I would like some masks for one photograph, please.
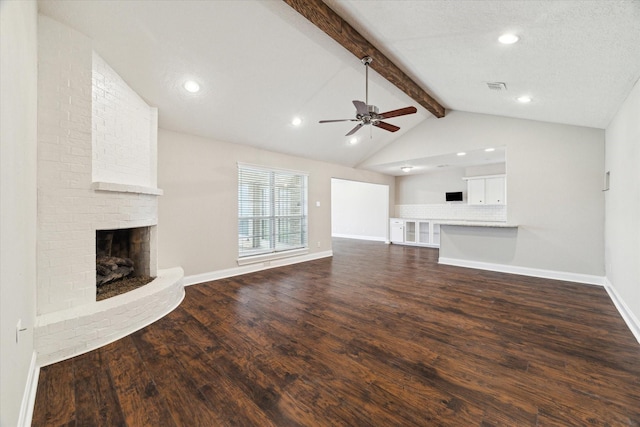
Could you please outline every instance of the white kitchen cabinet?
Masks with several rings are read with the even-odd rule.
[[[404,219],[399,219],[394,218],[390,220],[390,241],[393,243],[404,243]]]
[[[506,204],[506,181],[504,176],[500,177],[486,178],[485,181],[485,198],[486,204],[493,205],[502,205]]]
[[[432,236],[431,244],[436,247],[439,247],[440,243],[440,224],[433,224],[432,227],[432,233],[431,238]]]
[[[404,238],[404,242],[407,243],[416,243],[417,241],[417,221],[413,220],[405,220],[405,224],[404,229],[405,233]]]
[[[467,196],[468,204],[473,205],[506,205],[506,177],[503,175],[496,175],[494,176],[488,176],[464,178],[467,182]]]
[[[422,244],[429,244],[430,242],[430,223],[427,221],[418,221],[417,224],[418,226],[417,243]]]
[[[434,239],[433,234],[435,225],[431,221],[427,220],[392,218],[390,221],[390,239],[391,243],[433,247],[437,247],[439,243],[439,234],[438,235],[438,243],[434,245]],[[439,225],[437,225],[437,234],[439,231]]]
[[[485,204],[485,179],[467,179],[467,196],[468,204],[473,205],[480,205]]]

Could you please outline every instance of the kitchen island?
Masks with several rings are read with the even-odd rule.
[[[442,226],[466,227],[481,228],[493,228],[516,229],[517,225],[503,221],[462,220],[440,219],[396,218],[390,218],[390,243],[440,248]]]

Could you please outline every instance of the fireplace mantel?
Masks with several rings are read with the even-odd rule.
[[[95,181],[91,183],[91,188],[96,191],[104,191],[113,192],[128,193],[145,194],[159,196],[163,195],[163,190],[158,188],[149,187],[109,182]]]

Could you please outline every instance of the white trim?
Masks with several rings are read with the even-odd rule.
[[[309,250],[307,246],[307,248],[301,248],[284,251],[276,252],[271,252],[263,254],[241,257],[237,259],[237,264],[241,266],[286,258],[309,254]]]
[[[501,264],[490,263],[475,261],[451,258],[440,257],[438,261],[439,264],[449,265],[470,268],[500,272],[543,278],[558,280],[575,282],[594,285],[605,286],[605,276],[600,276],[583,274],[533,268]]]
[[[393,241],[389,243],[396,245],[409,246],[417,247],[434,248],[439,248],[440,246],[439,244],[433,243],[425,243],[405,242],[393,242]]]
[[[237,166],[239,169],[242,168],[250,169],[269,172],[282,172],[291,173],[297,175],[303,175],[307,177],[309,176],[309,171],[301,171],[290,169],[281,168],[269,166],[252,164],[251,163],[237,162]]]
[[[330,250],[296,257],[291,257],[278,260],[268,261],[258,264],[254,264],[238,267],[187,276],[183,278],[183,285],[188,286],[197,284],[250,273],[288,265],[329,257],[333,257],[333,252]]]
[[[387,238],[385,236],[379,237],[381,236],[364,236],[360,235],[340,234],[332,234],[332,237],[340,238],[353,239],[370,241],[374,241],[389,242]]]
[[[32,354],[26,385],[24,390],[17,427],[27,427],[31,426],[39,376],[40,367],[36,364],[37,358],[37,352],[34,350]]]
[[[604,287],[618,311],[629,328],[638,342],[640,344],[640,322],[621,297],[607,277],[605,277],[605,283]]]
[[[506,179],[506,174],[494,174],[492,175],[481,175],[477,176],[463,177],[462,179],[466,181],[470,180],[479,179],[496,178],[500,178],[505,177]]]

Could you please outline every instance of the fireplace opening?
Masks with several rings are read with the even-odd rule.
[[[96,230],[96,300],[98,301],[124,293],[144,285],[153,280],[150,276],[150,227],[139,227],[126,229],[104,230]]]

